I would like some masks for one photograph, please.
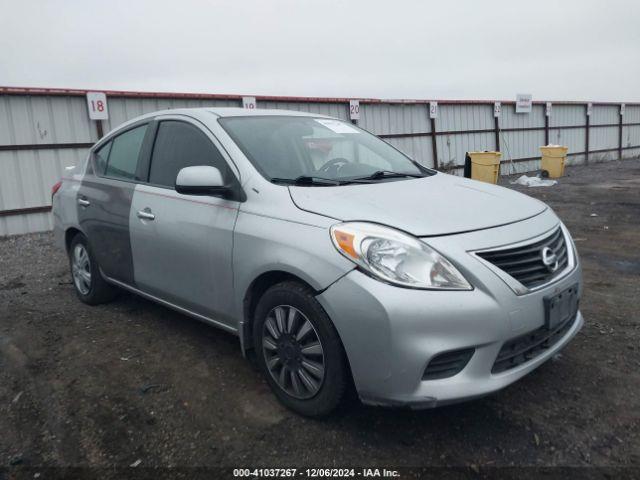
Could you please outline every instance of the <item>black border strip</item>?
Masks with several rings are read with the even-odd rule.
[[[46,144],[32,144],[10,145],[0,145],[0,151],[13,151],[34,150],[57,149],[91,148],[94,144],[94,142],[88,142],[86,143],[68,143]]]
[[[0,211],[0,217],[7,216],[26,214],[37,213],[45,213],[51,211],[52,206],[43,206],[20,208],[16,209],[4,210]]]

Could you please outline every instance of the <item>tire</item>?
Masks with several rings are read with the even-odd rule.
[[[117,294],[117,288],[105,281],[100,272],[98,263],[94,256],[87,238],[83,234],[78,234],[72,239],[68,253],[73,286],[78,298],[84,303],[91,305],[96,305],[108,302],[114,299]],[[84,262],[88,260],[88,265]]]
[[[288,408],[301,415],[312,417],[326,416],[341,403],[346,390],[349,372],[342,344],[330,319],[309,288],[297,282],[286,281],[269,288],[260,299],[255,310],[253,325],[253,340],[257,364],[277,398]]]

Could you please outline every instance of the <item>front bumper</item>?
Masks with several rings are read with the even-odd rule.
[[[509,340],[540,328],[544,323],[544,297],[557,293],[575,284],[581,285],[581,270],[578,262],[570,273],[543,289],[524,295],[517,295],[495,273],[469,254],[471,244],[483,243],[478,232],[461,236],[454,241],[452,236],[439,244],[437,240],[429,239],[429,243],[450,258],[457,260],[456,265],[472,282],[475,288],[471,291],[431,291],[400,288],[380,282],[357,270],[350,272],[317,297],[333,321],[343,342],[358,393],[364,403],[393,406],[407,405],[416,408],[428,408],[482,396],[503,388],[535,369],[564,347],[585,323],[579,311],[572,324],[553,345],[530,360],[500,373],[492,373],[492,367],[503,344]],[[438,354],[471,347],[476,350],[462,371],[451,377],[432,380],[423,380],[424,371],[430,360]],[[532,236],[540,233],[539,223],[553,223],[551,218],[521,222],[515,233],[508,227],[500,227],[496,239],[520,234],[532,226]],[[490,246],[491,239],[485,236],[484,244]]]

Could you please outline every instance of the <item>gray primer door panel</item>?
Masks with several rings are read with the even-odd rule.
[[[233,231],[238,212],[239,203],[214,197],[182,195],[171,189],[140,184],[135,189],[130,218],[130,226],[136,286],[142,291],[236,328],[235,322],[230,319],[233,308],[233,282],[232,261]]]
[[[79,225],[87,236],[93,251],[104,274],[110,277],[130,285],[134,285],[133,264],[129,230],[129,219],[135,183],[99,177],[92,174],[86,174],[83,179],[77,195]]]

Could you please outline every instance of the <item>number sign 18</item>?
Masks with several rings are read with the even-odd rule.
[[[109,118],[108,113],[108,109],[106,95],[104,92],[87,92],[87,102],[89,114],[89,118],[92,120],[106,120]]]

